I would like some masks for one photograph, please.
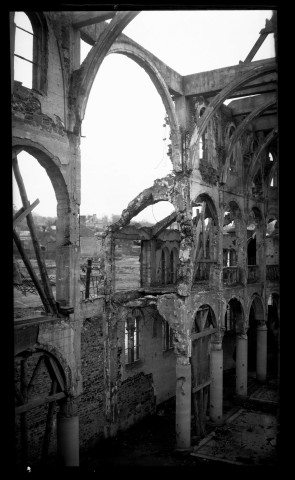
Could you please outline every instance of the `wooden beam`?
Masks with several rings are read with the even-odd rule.
[[[221,91],[235,79],[240,76],[248,72],[254,68],[261,67],[268,65],[275,65],[275,58],[252,62],[249,64],[241,64],[203,72],[183,76],[184,95],[187,96],[201,95],[206,96],[211,95],[215,95]],[[274,82],[277,77],[276,73],[272,73],[269,75],[265,75],[265,78],[258,77],[248,83],[247,87],[253,87],[258,88],[262,86],[266,87],[266,82]],[[236,88],[240,91],[245,89],[244,85]],[[232,93],[231,92],[228,98],[231,98]]]
[[[51,367],[57,381],[62,391],[66,390],[65,389],[65,384],[61,374],[57,366],[51,357],[47,357],[49,361],[50,367]]]
[[[44,397],[39,397],[23,405],[19,406],[15,408],[15,414],[21,414],[26,412],[38,406],[48,403],[60,400],[66,397],[66,395],[64,392],[60,392],[53,395],[49,395]]]
[[[249,97],[245,97],[240,99],[232,100],[227,106],[231,111],[233,116],[245,115],[253,111],[253,110],[266,102],[271,99],[276,100],[276,92],[269,92]]]
[[[30,381],[28,387],[28,396],[30,396],[32,390],[34,385],[34,381],[41,367],[41,365],[44,360],[44,355],[41,355],[38,360],[34,370]]]
[[[26,216],[27,222],[30,232],[34,248],[42,282],[44,290],[44,293],[47,299],[50,311],[52,313],[58,314],[58,310],[52,291],[44,260],[39,243],[35,230],[33,218],[30,211]],[[26,210],[30,207],[30,203],[28,200],[24,184],[19,168],[16,156],[13,159],[13,169],[18,186],[24,209]]]
[[[192,392],[195,393],[203,389],[209,385],[211,384],[211,380],[209,380],[205,382],[199,385],[198,385],[192,389]]]
[[[176,212],[172,212],[172,213],[159,222],[152,228],[152,232],[151,237],[153,237],[157,236],[165,229],[174,222],[177,216],[177,214]]]
[[[244,64],[250,63],[267,37],[268,36],[268,32],[266,33],[261,33],[258,39],[254,45],[244,61],[245,62],[240,62]]]
[[[213,334],[219,330],[216,328],[210,328],[202,331],[203,332],[193,333],[191,336],[191,340],[193,341],[203,337],[206,336]]]
[[[15,226],[20,223],[28,214],[29,213],[40,203],[39,199],[37,199],[26,209],[25,210],[23,206],[14,216],[13,219],[13,227],[17,227]]]
[[[15,395],[17,399],[20,403],[24,403],[25,401],[25,400],[23,396],[17,386],[15,384]]]
[[[111,19],[116,15],[116,11],[86,11],[88,12],[80,11],[75,11],[77,12],[72,12],[72,26],[79,29],[79,28],[91,25],[102,22],[106,20]]]
[[[13,238],[21,256],[24,263],[33,282],[40,297],[45,309],[46,313],[52,313],[52,311],[48,302],[48,300],[43,290],[43,288],[34,270],[26,253],[24,249],[21,241],[15,229],[13,229]]]
[[[191,160],[194,160],[194,151],[197,149],[199,140],[207,127],[209,122],[213,116],[227,98],[230,98],[233,92],[250,82],[256,79],[264,76],[269,73],[276,72],[277,68],[277,64],[273,62],[271,63],[267,63],[254,67],[240,75],[237,74],[234,79],[225,86],[213,99],[206,108],[204,114],[200,117],[192,135],[190,142],[191,152],[190,151]]]

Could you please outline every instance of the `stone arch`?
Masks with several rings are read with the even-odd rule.
[[[191,368],[193,409],[194,415],[194,421],[192,427],[196,429],[196,435],[202,435],[205,433],[206,417],[210,410],[209,393],[209,387],[208,382],[211,382],[211,335],[210,331],[216,327],[216,319],[214,311],[209,304],[201,304],[197,310],[193,318],[193,322],[191,332]]]
[[[273,289],[268,296],[267,301],[267,371],[270,376],[279,377],[280,373],[280,297],[278,292]]]
[[[251,307],[253,307],[254,312],[255,316],[255,321],[259,324],[265,324],[265,313],[264,304],[262,299],[258,293],[254,293],[251,298],[250,300],[249,311],[249,316]]]
[[[156,65],[156,64],[148,53],[138,45],[130,44],[127,39],[121,39],[114,42],[107,54],[108,55],[114,53],[124,55],[131,59],[141,67],[143,68],[150,78],[161,98],[167,113],[171,132],[172,152],[172,163],[175,171],[182,171],[181,144],[181,136],[174,105],[166,83],[164,79]]]
[[[266,102],[261,106],[258,107],[254,110],[241,122],[232,136],[229,143],[226,159],[222,172],[220,182],[224,184],[226,183],[228,170],[228,165],[236,143],[243,134],[249,127],[252,121],[260,115],[266,110],[272,106],[276,104],[276,99],[271,99]]]
[[[63,262],[67,263],[70,256],[70,250],[63,248],[68,245],[70,240],[71,208],[71,203],[67,185],[61,170],[61,163],[58,157],[54,156],[44,147],[38,143],[30,140],[14,137],[12,140],[12,149],[13,155],[17,155],[20,151],[24,150],[34,157],[45,170],[50,180],[54,190],[57,201],[57,214],[56,237],[56,257],[63,260],[57,262],[56,300],[65,305],[69,304],[70,300],[70,289],[66,271],[63,268]]]
[[[194,311],[192,316],[192,320],[191,331],[194,332],[200,332],[207,328],[211,325],[213,328],[217,328],[217,317],[214,309],[211,305],[207,304],[200,304]]]
[[[226,203],[225,209],[227,207],[228,207],[230,211],[231,217],[236,220],[241,221],[243,220],[243,212],[241,207],[236,199],[229,199]]]
[[[266,222],[267,224],[271,221],[279,218],[279,210],[277,205],[275,206],[272,205],[267,211],[266,216]]]
[[[99,37],[97,41],[84,60],[79,69],[73,72],[70,92],[70,96],[73,100],[73,105],[75,105],[75,111],[71,113],[76,115],[76,119],[72,118],[71,126],[75,132],[79,132],[82,120],[83,120],[90,92],[96,75],[102,62],[114,41],[139,12],[137,11],[118,11]]]
[[[241,335],[245,330],[246,321],[245,316],[245,309],[243,304],[241,300],[238,296],[232,295],[228,301],[226,308],[225,317],[223,320],[225,331],[229,330]]]
[[[260,145],[259,146],[257,140],[254,139],[253,141],[256,141],[257,145],[256,151],[255,151],[250,163],[246,172],[246,179],[247,177],[246,186],[246,190],[249,191],[251,183],[253,180],[258,171],[261,167],[261,163],[258,160],[260,159],[261,155],[265,150],[277,136],[278,132],[276,129],[273,129],[264,139]]]
[[[58,367],[60,373],[64,381],[64,391],[66,395],[70,395],[72,391],[73,387],[73,382],[71,369],[65,359],[59,351],[53,346],[48,344],[39,343],[32,348],[24,350],[20,350],[15,352],[15,357],[20,356],[27,352],[30,352],[30,354],[42,354],[42,353],[50,358],[52,358]]]
[[[192,167],[195,161],[196,149],[196,145],[198,145],[199,138],[200,138],[208,124],[209,121],[226,99],[230,97],[234,91],[238,90],[239,88],[261,76],[276,71],[277,67],[275,63],[273,63],[266,65],[261,65],[254,68],[241,75],[237,75],[237,77],[231,82],[219,93],[212,99],[205,112],[198,123],[193,133],[190,144],[190,156]]]
[[[199,203],[205,202],[206,203],[205,218],[212,218],[216,227],[220,226],[219,225],[218,215],[216,206],[214,201],[211,196],[206,192],[202,192],[204,193],[199,193],[196,198],[192,201],[192,207],[196,206]]]
[[[241,342],[245,337],[246,328],[245,313],[245,309],[242,301],[238,296],[232,295],[227,303],[226,310],[223,320],[223,324],[224,334],[222,342],[223,356],[223,400],[225,404],[228,400],[232,402],[232,397],[237,390],[237,379],[240,363],[240,357],[238,351]]]
[[[56,456],[56,439],[52,434],[54,419],[58,413],[57,405],[70,397],[71,391],[70,369],[60,363],[61,355],[56,356],[56,350],[40,344],[35,347],[20,351],[15,356],[14,376],[15,386],[15,397],[16,401],[15,414],[16,465],[39,465],[40,461],[46,462],[49,454]],[[23,422],[25,417],[26,425],[25,429]]]
[[[175,179],[173,175],[168,175],[161,179],[157,179],[152,187],[147,188],[134,198],[123,211],[120,219],[109,227],[108,231],[114,232],[120,229],[129,224],[133,217],[137,215],[147,207],[151,205],[155,204],[161,201],[166,201],[171,203],[175,207],[174,197],[172,197],[174,184]]]
[[[248,342],[248,371],[251,376],[254,374],[258,380],[265,380],[266,376],[267,350],[267,327],[264,303],[261,297],[258,293],[254,293],[251,298],[249,303],[248,326],[247,334]]]
[[[244,216],[241,208],[236,199],[229,199],[226,203],[224,207],[223,236],[223,284],[232,285],[236,283],[244,283],[244,278],[245,258],[246,254],[245,249],[245,225]]]
[[[12,140],[12,152],[17,155],[21,151],[23,150],[32,155],[45,170],[51,181],[57,200],[57,211],[60,209],[64,213],[69,210],[69,196],[67,186],[63,175],[61,171],[61,163],[58,157],[53,155],[43,146],[36,142],[26,139],[14,137]]]

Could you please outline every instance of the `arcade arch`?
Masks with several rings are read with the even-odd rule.
[[[192,407],[194,414],[193,430],[197,436],[204,435],[206,427],[206,419],[210,412],[210,394],[211,362],[211,336],[216,330],[216,319],[214,311],[211,306],[207,304],[202,304],[196,312],[191,331],[192,344],[191,353]]]

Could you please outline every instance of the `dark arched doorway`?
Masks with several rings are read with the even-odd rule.
[[[267,366],[268,378],[271,379],[278,378],[279,374],[279,331],[280,327],[279,318],[279,295],[275,293],[270,295],[268,299],[267,322]]]
[[[216,321],[213,309],[209,305],[205,304],[198,309],[195,317],[191,332],[192,338],[191,366],[192,376],[192,411],[194,415],[194,419],[192,427],[193,435],[201,436],[205,434],[207,416],[209,416],[210,376],[210,362],[211,340],[211,336],[215,331]]]
[[[242,305],[238,299],[232,298],[227,305],[224,321],[223,354],[223,409],[224,413],[231,409],[236,392],[237,368],[237,336],[243,331],[244,321],[244,317]]]

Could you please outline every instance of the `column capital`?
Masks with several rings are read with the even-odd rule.
[[[214,350],[221,350],[222,348],[222,343],[225,330],[226,329],[222,328],[220,330],[214,333],[211,337],[211,348]]]
[[[245,333],[239,332],[237,334],[237,339],[246,340],[248,340],[248,337],[246,331]]]
[[[264,322],[263,324],[258,324],[258,325],[256,329],[256,330],[263,331],[267,331],[267,326]]]
[[[178,355],[180,354],[176,355],[176,364],[179,366],[190,366],[190,357],[186,355]]]

